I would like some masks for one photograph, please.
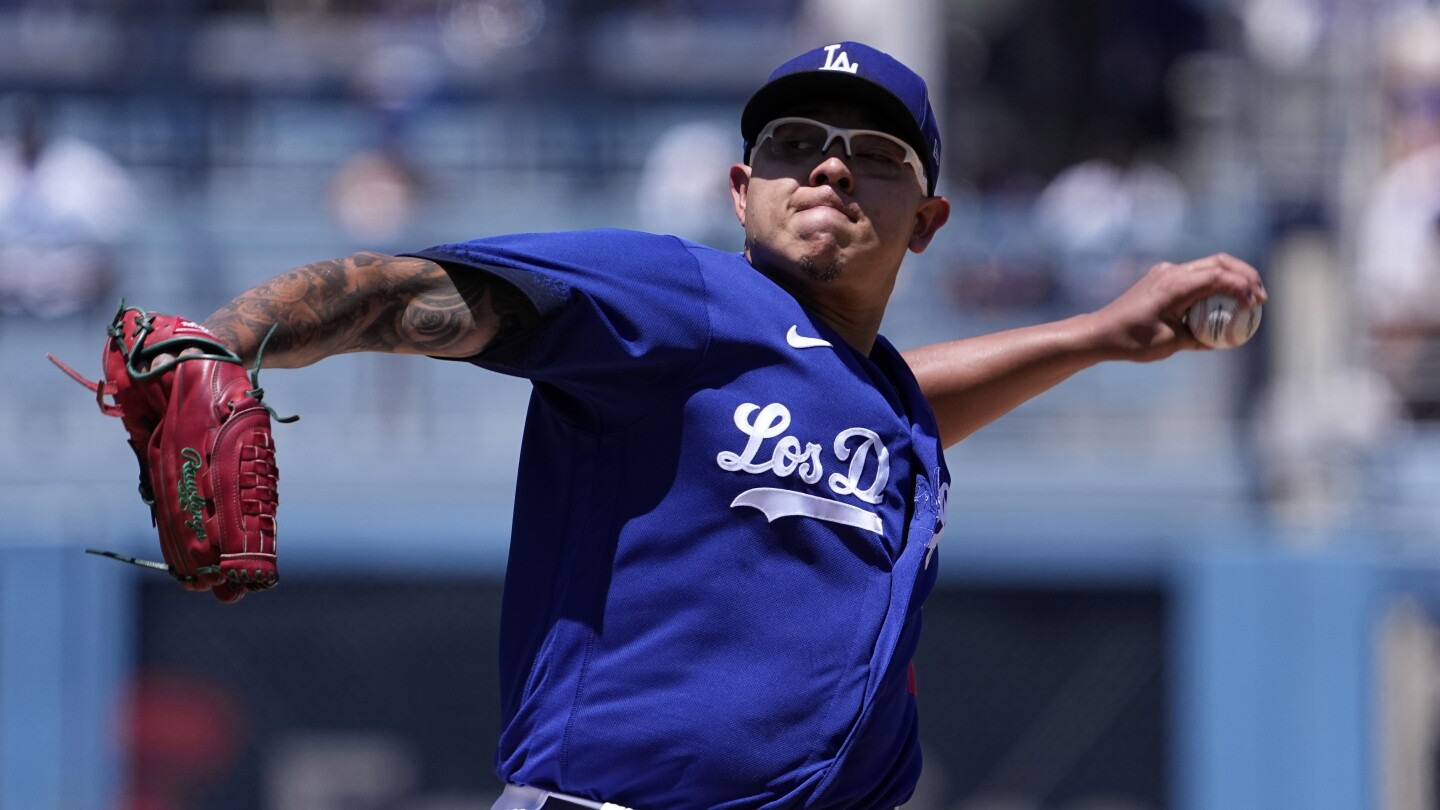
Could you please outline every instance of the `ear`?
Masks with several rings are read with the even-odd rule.
[[[729,177],[730,189],[735,214],[743,228],[746,222],[746,207],[751,174],[751,167],[744,164],[735,164],[730,167]]]
[[[948,198],[937,196],[924,199],[917,209],[914,228],[908,246],[911,251],[918,254],[926,249],[940,228],[947,222],[951,212],[951,207]]]

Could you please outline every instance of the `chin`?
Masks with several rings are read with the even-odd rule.
[[[808,279],[822,283],[830,283],[837,279],[841,274],[844,262],[837,258],[819,258],[811,256],[806,256],[799,261],[799,268],[802,274]]]

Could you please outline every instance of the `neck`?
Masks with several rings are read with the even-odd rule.
[[[814,313],[842,338],[852,348],[861,354],[868,357],[873,349],[883,315],[883,309],[875,314],[861,313],[828,309],[819,303],[809,303],[803,299],[799,299],[805,308]]]
[[[753,265],[792,296],[809,312],[816,316],[841,337],[852,348],[867,357],[873,348],[894,283],[895,275],[889,273],[887,283],[880,288],[858,289],[839,278],[817,280],[807,275],[780,271],[755,264],[752,259]]]

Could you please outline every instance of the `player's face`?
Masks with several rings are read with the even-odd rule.
[[[904,147],[877,137],[830,137],[828,143],[801,140],[782,128],[777,135],[755,144],[750,165],[732,166],[731,181],[736,213],[745,229],[747,257],[758,267],[814,286],[843,281],[850,286],[869,282],[879,291],[888,290],[907,250],[923,251],[948,214],[948,204],[941,198],[927,198]],[[832,127],[879,130],[882,125],[861,109],[828,103],[787,111],[786,116],[812,119]]]

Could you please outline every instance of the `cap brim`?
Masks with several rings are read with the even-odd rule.
[[[868,80],[848,73],[832,71],[810,71],[781,77],[760,88],[747,103],[741,116],[741,131],[747,145],[753,145],[755,138],[767,123],[805,105],[820,103],[840,103],[858,106],[878,114],[884,129],[902,138],[924,156],[928,151],[925,137],[907,107],[888,90]]]

